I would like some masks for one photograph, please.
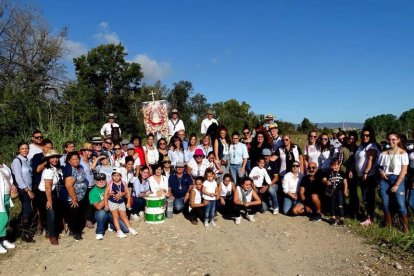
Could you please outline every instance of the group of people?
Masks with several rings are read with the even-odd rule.
[[[355,130],[347,133],[335,129],[331,135],[313,130],[309,132],[304,150],[293,142],[289,134],[280,135],[278,126],[271,114],[267,115],[265,124],[254,129],[245,126],[241,135],[237,130],[231,133],[213,117],[213,113],[209,111],[201,126],[201,138],[193,133],[186,137],[184,123],[178,117],[178,111],[174,109],[169,123],[169,136],[155,140],[154,134],[147,134],[144,145],[141,137],[134,135],[128,140],[120,140],[121,131],[113,113],[108,116],[108,122],[103,126],[100,137],[95,137],[77,149],[75,141],[68,141],[63,146],[64,153],[60,154],[55,150],[52,140],[44,139],[42,131],[33,131],[31,143],[23,142],[18,144],[18,155],[14,158],[10,169],[0,161],[0,253],[5,253],[16,246],[8,240],[6,230],[9,218],[11,198],[18,197],[22,206],[19,231],[23,241],[34,242],[34,233],[44,230],[52,245],[59,245],[59,233],[66,231],[77,240],[81,240],[84,227],[96,228],[96,240],[102,240],[106,231],[115,231],[117,237],[125,238],[127,233],[134,235],[138,233],[129,223],[130,219],[139,220],[145,217],[145,202],[149,195],[172,199],[175,213],[183,213],[194,225],[201,221],[205,227],[216,226],[218,213],[240,225],[242,217],[255,222],[255,213],[269,211],[273,214],[306,215],[313,221],[322,220],[322,214],[329,215],[328,221],[334,225],[343,225],[345,216],[363,218],[361,225],[368,226],[374,221],[376,188],[380,188],[385,224],[391,227],[393,214],[397,212],[400,216],[403,231],[408,233],[407,203],[414,209],[413,175],[414,169],[414,151],[397,132],[388,134],[388,146],[385,150],[376,142],[373,129],[363,128],[359,136]],[[358,195],[358,186],[362,191],[362,200]]]

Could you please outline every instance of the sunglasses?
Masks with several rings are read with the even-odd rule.
[[[43,139],[43,136],[34,136],[35,139]]]
[[[328,138],[321,138],[322,141],[328,141]]]
[[[312,170],[316,169],[316,167],[308,167],[308,170]]]
[[[242,132],[246,135],[250,134],[250,132]]]
[[[361,137],[370,137],[370,134],[361,134]]]
[[[307,137],[312,138],[316,138],[318,136],[314,135],[310,135]]]
[[[300,165],[292,165],[292,167],[300,167]]]

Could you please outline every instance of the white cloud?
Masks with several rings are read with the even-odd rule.
[[[69,40],[65,40],[64,42],[64,46],[66,50],[66,54],[64,55],[64,59],[70,61],[74,60],[72,59],[78,57],[87,53],[88,49],[87,49],[86,45],[82,44],[82,43]]]
[[[161,80],[170,74],[171,70],[171,64],[168,62],[162,61],[164,62],[160,62],[156,60],[151,58],[145,54],[140,54],[136,56],[135,56],[132,61],[140,64],[143,72],[144,74],[144,80],[152,81],[156,81]]]
[[[109,43],[118,44],[121,42],[117,33],[110,30],[109,23],[104,21],[99,24],[99,29],[98,33],[94,35],[94,38],[98,40],[100,43],[109,44]]]

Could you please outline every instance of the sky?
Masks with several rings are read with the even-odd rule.
[[[33,0],[54,31],[58,32],[63,27],[68,27],[69,32],[66,46],[69,50],[65,58],[69,76],[74,77],[72,59],[103,43],[122,43],[128,51],[127,60],[141,63],[145,77],[144,82],[150,84],[158,80],[171,88],[174,81],[187,80],[193,84],[194,92],[204,94],[210,103],[232,99],[248,102],[253,112],[260,114],[272,113],[280,120],[300,123],[305,116],[313,122],[364,122],[367,117],[390,113],[397,116],[414,107],[414,1],[352,0],[283,0],[252,1],[244,0],[135,0],[103,0],[79,1]]]

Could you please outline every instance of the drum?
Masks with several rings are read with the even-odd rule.
[[[165,222],[165,198],[163,195],[162,197],[158,196],[147,196],[149,197],[145,197],[146,202],[145,209],[145,221],[146,223],[155,224],[159,224]]]

